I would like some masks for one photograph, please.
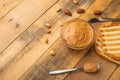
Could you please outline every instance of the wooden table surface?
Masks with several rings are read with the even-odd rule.
[[[93,11],[97,9],[103,11],[103,14],[99,16],[101,16],[114,18],[116,17],[120,17],[120,3],[115,0],[79,0],[79,4],[77,5],[73,4],[72,0],[0,0],[0,80],[120,80],[120,69],[119,65],[103,59],[95,53],[94,46],[90,48],[80,51],[78,51],[70,49],[64,45],[60,37],[60,33],[61,25],[69,19],[78,18],[82,19],[87,20],[92,17],[98,17],[93,14]],[[75,67],[82,67],[85,62],[90,60],[97,61],[100,63],[101,68],[99,72],[94,74],[90,74],[78,71],[70,73],[58,75],[49,75],[48,73],[50,70],[67,69]],[[114,24],[116,23],[109,22],[103,23],[96,23],[92,24],[97,36],[98,27],[102,25],[107,25]],[[47,29],[46,24],[49,23],[53,26],[50,30],[53,31],[49,34],[45,33]],[[86,13],[82,14],[78,14],[77,15],[76,10],[79,6],[79,8],[84,8]],[[70,9],[72,13],[71,17],[64,14],[63,11],[66,8]],[[56,10],[58,6],[63,10],[60,12],[56,12]],[[55,56],[51,56],[50,51],[53,50],[56,55]],[[47,39],[48,37],[48,44],[45,43],[45,39]]]

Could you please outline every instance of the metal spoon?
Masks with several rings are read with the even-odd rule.
[[[91,18],[87,21],[90,23],[101,22],[112,22],[110,21],[115,22],[120,21],[120,18],[109,18],[103,17],[100,17],[96,18]]]
[[[61,70],[50,71],[49,74],[53,75],[60,74],[64,73],[71,72],[78,70],[82,72],[87,72],[87,71],[84,70],[84,68],[75,68],[71,69]],[[95,71],[94,72],[96,72],[99,71],[100,67],[99,63],[97,62],[93,62],[96,64],[97,68],[97,70]],[[94,73],[92,72],[88,72],[89,73]]]

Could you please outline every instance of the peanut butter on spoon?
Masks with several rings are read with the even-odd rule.
[[[49,74],[53,75],[67,73],[68,72],[72,72],[78,70],[82,72],[90,73],[94,73],[98,71],[99,71],[100,67],[99,63],[97,62],[89,61],[87,62],[86,62],[82,68],[76,68],[70,69],[60,70],[50,71]]]
[[[84,70],[84,72],[91,73],[97,72],[99,68],[99,65],[95,65],[98,63],[91,61],[89,61],[85,63],[83,68]]]

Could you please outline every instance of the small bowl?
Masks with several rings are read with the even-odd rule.
[[[62,28],[61,31],[61,35],[62,39],[66,45],[70,48],[78,50],[84,49],[88,47],[93,41],[94,37],[94,32],[91,25],[84,20],[80,19],[73,19],[71,20],[70,20],[66,22],[65,23]]]

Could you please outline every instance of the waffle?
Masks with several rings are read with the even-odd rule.
[[[118,64],[120,64],[120,26],[101,26],[99,29],[99,36],[97,40],[96,41],[95,45],[95,49],[97,53],[98,54],[103,57],[109,60]]]

